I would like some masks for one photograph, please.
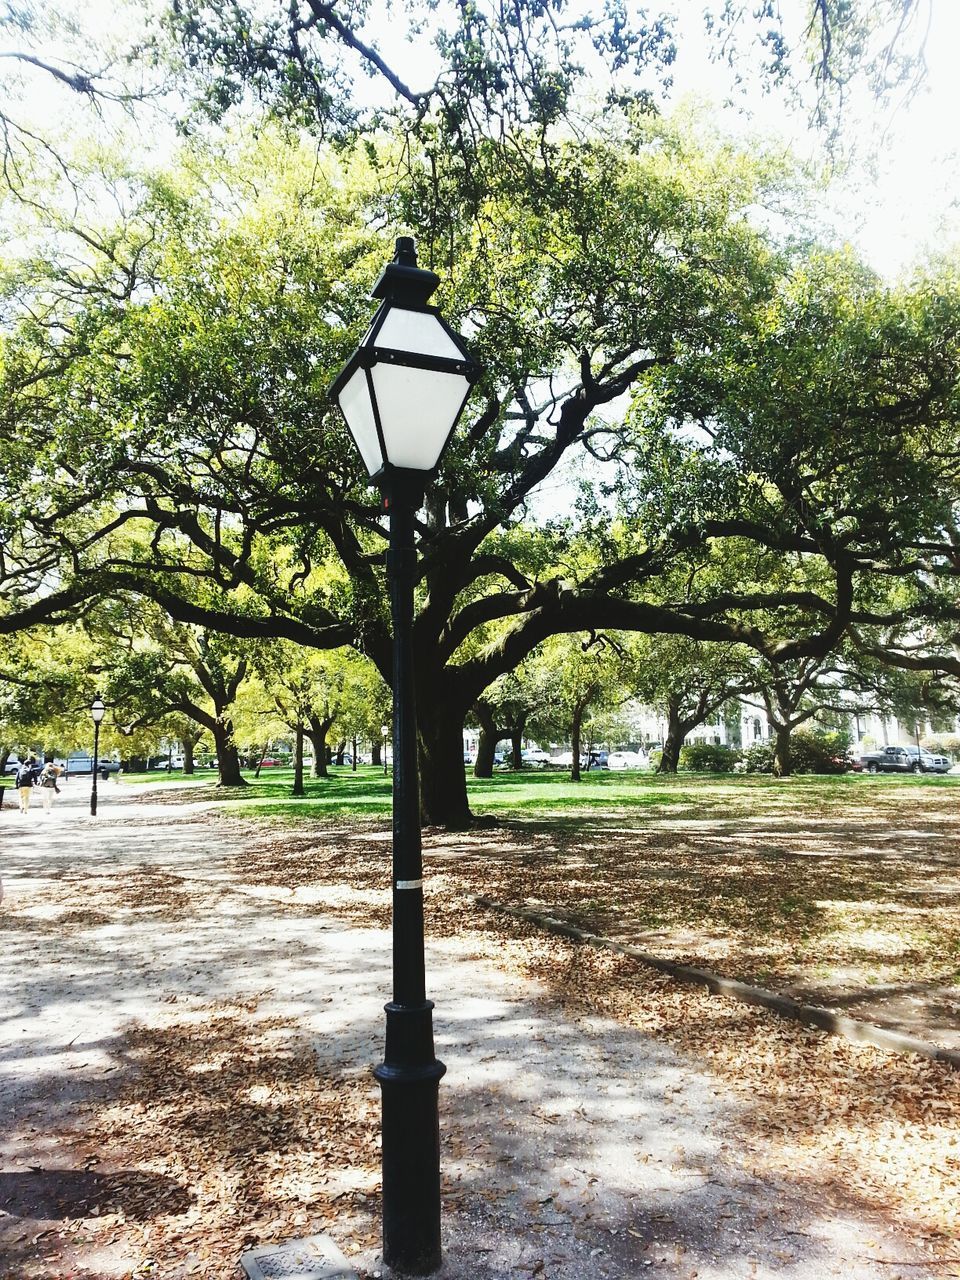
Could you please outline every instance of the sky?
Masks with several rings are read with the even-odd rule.
[[[851,160],[848,173],[835,178],[824,200],[824,216],[848,238],[875,269],[891,279],[905,272],[928,252],[960,240],[960,0],[929,0],[930,27],[925,47],[926,75],[918,91],[880,106],[865,88],[853,95],[843,116],[842,149]],[[784,92],[762,93],[761,80],[736,86],[731,68],[711,56],[717,47],[706,34],[702,17],[707,0],[664,0],[661,7],[678,11],[678,58],[672,69],[673,85],[666,102],[678,105],[688,98],[709,102],[714,121],[735,136],[762,135],[787,142],[795,152],[815,165],[826,161],[825,138],[811,127],[808,109],[791,104]],[[408,83],[417,88],[430,82],[435,67],[427,49],[403,41],[403,24],[374,23],[372,40],[403,68]],[[782,7],[789,17],[802,14],[800,0],[786,0]]]
[[[916,93],[880,106],[865,89],[853,97],[843,118],[843,144],[855,156],[848,174],[835,180],[827,199],[830,215],[876,270],[889,277],[900,275],[929,250],[960,244],[960,14],[960,0],[931,0],[929,33],[925,45],[926,76]],[[704,96],[716,103],[718,120],[734,134],[756,128],[787,140],[800,155],[814,161],[824,156],[823,137],[811,128],[806,111],[791,108],[782,97],[764,96],[757,92],[731,93],[730,70],[710,60],[708,47],[693,23],[681,44],[675,77],[675,94]]]

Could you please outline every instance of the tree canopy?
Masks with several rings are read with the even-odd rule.
[[[419,525],[420,579],[417,631],[421,684],[444,694],[423,724],[423,750],[438,766],[480,693],[551,634],[610,627],[742,643],[776,661],[825,654],[862,610],[901,592],[903,620],[931,587],[931,566],[950,576],[960,289],[949,271],[899,290],[886,287],[847,255],[758,232],[748,211],[789,191],[783,168],[715,141],[707,146],[662,123],[624,115],[615,141],[570,142],[540,158],[532,135],[512,140],[528,166],[522,190],[508,167],[477,210],[425,229],[425,257],[450,261],[441,302],[486,369],[465,422],[428,494]],[[177,170],[123,181],[138,194],[133,213],[113,225],[48,227],[37,254],[9,276],[8,299],[20,314],[3,347],[4,631],[70,615],[90,594],[145,592],[176,620],[254,640],[276,637],[320,648],[355,645],[389,675],[389,629],[382,586],[385,524],[326,390],[371,314],[366,292],[389,249],[381,226],[416,225],[431,169],[424,164],[399,191],[382,183],[392,144],[321,153],[268,132],[218,149],[189,148]],[[544,484],[569,466],[581,472],[562,509],[544,517]]]

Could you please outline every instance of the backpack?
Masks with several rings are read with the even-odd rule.
[[[17,788],[25,787],[32,785],[33,779],[33,766],[22,762],[17,772],[15,781]]]

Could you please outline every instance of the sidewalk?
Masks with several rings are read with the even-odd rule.
[[[0,1100],[0,1279],[158,1276],[165,1280],[198,1275],[234,1280],[242,1246],[328,1230],[363,1278],[384,1272],[377,1259],[376,1090],[368,1071],[382,1054],[382,1005],[390,994],[389,930],[349,926],[319,905],[330,892],[288,894],[244,872],[244,850],[258,834],[195,803],[134,802],[113,782],[101,786],[98,818],[85,812],[90,793],[72,779],[52,814],[0,814],[0,870],[7,895],[0,909]],[[446,937],[428,943],[428,992],[436,1002],[437,1053],[449,1068],[441,1087],[445,1280],[629,1278],[646,1274],[680,1280],[942,1277],[916,1233],[897,1230],[851,1198],[828,1201],[804,1170],[777,1180],[757,1170],[741,1124],[744,1105],[699,1062],[601,1016],[564,1016],[545,989],[476,958],[468,938]]]

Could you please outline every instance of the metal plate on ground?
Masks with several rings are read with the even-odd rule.
[[[319,1235],[280,1244],[260,1246],[241,1254],[240,1264],[248,1280],[358,1280],[357,1275],[333,1241],[327,1235]]]

